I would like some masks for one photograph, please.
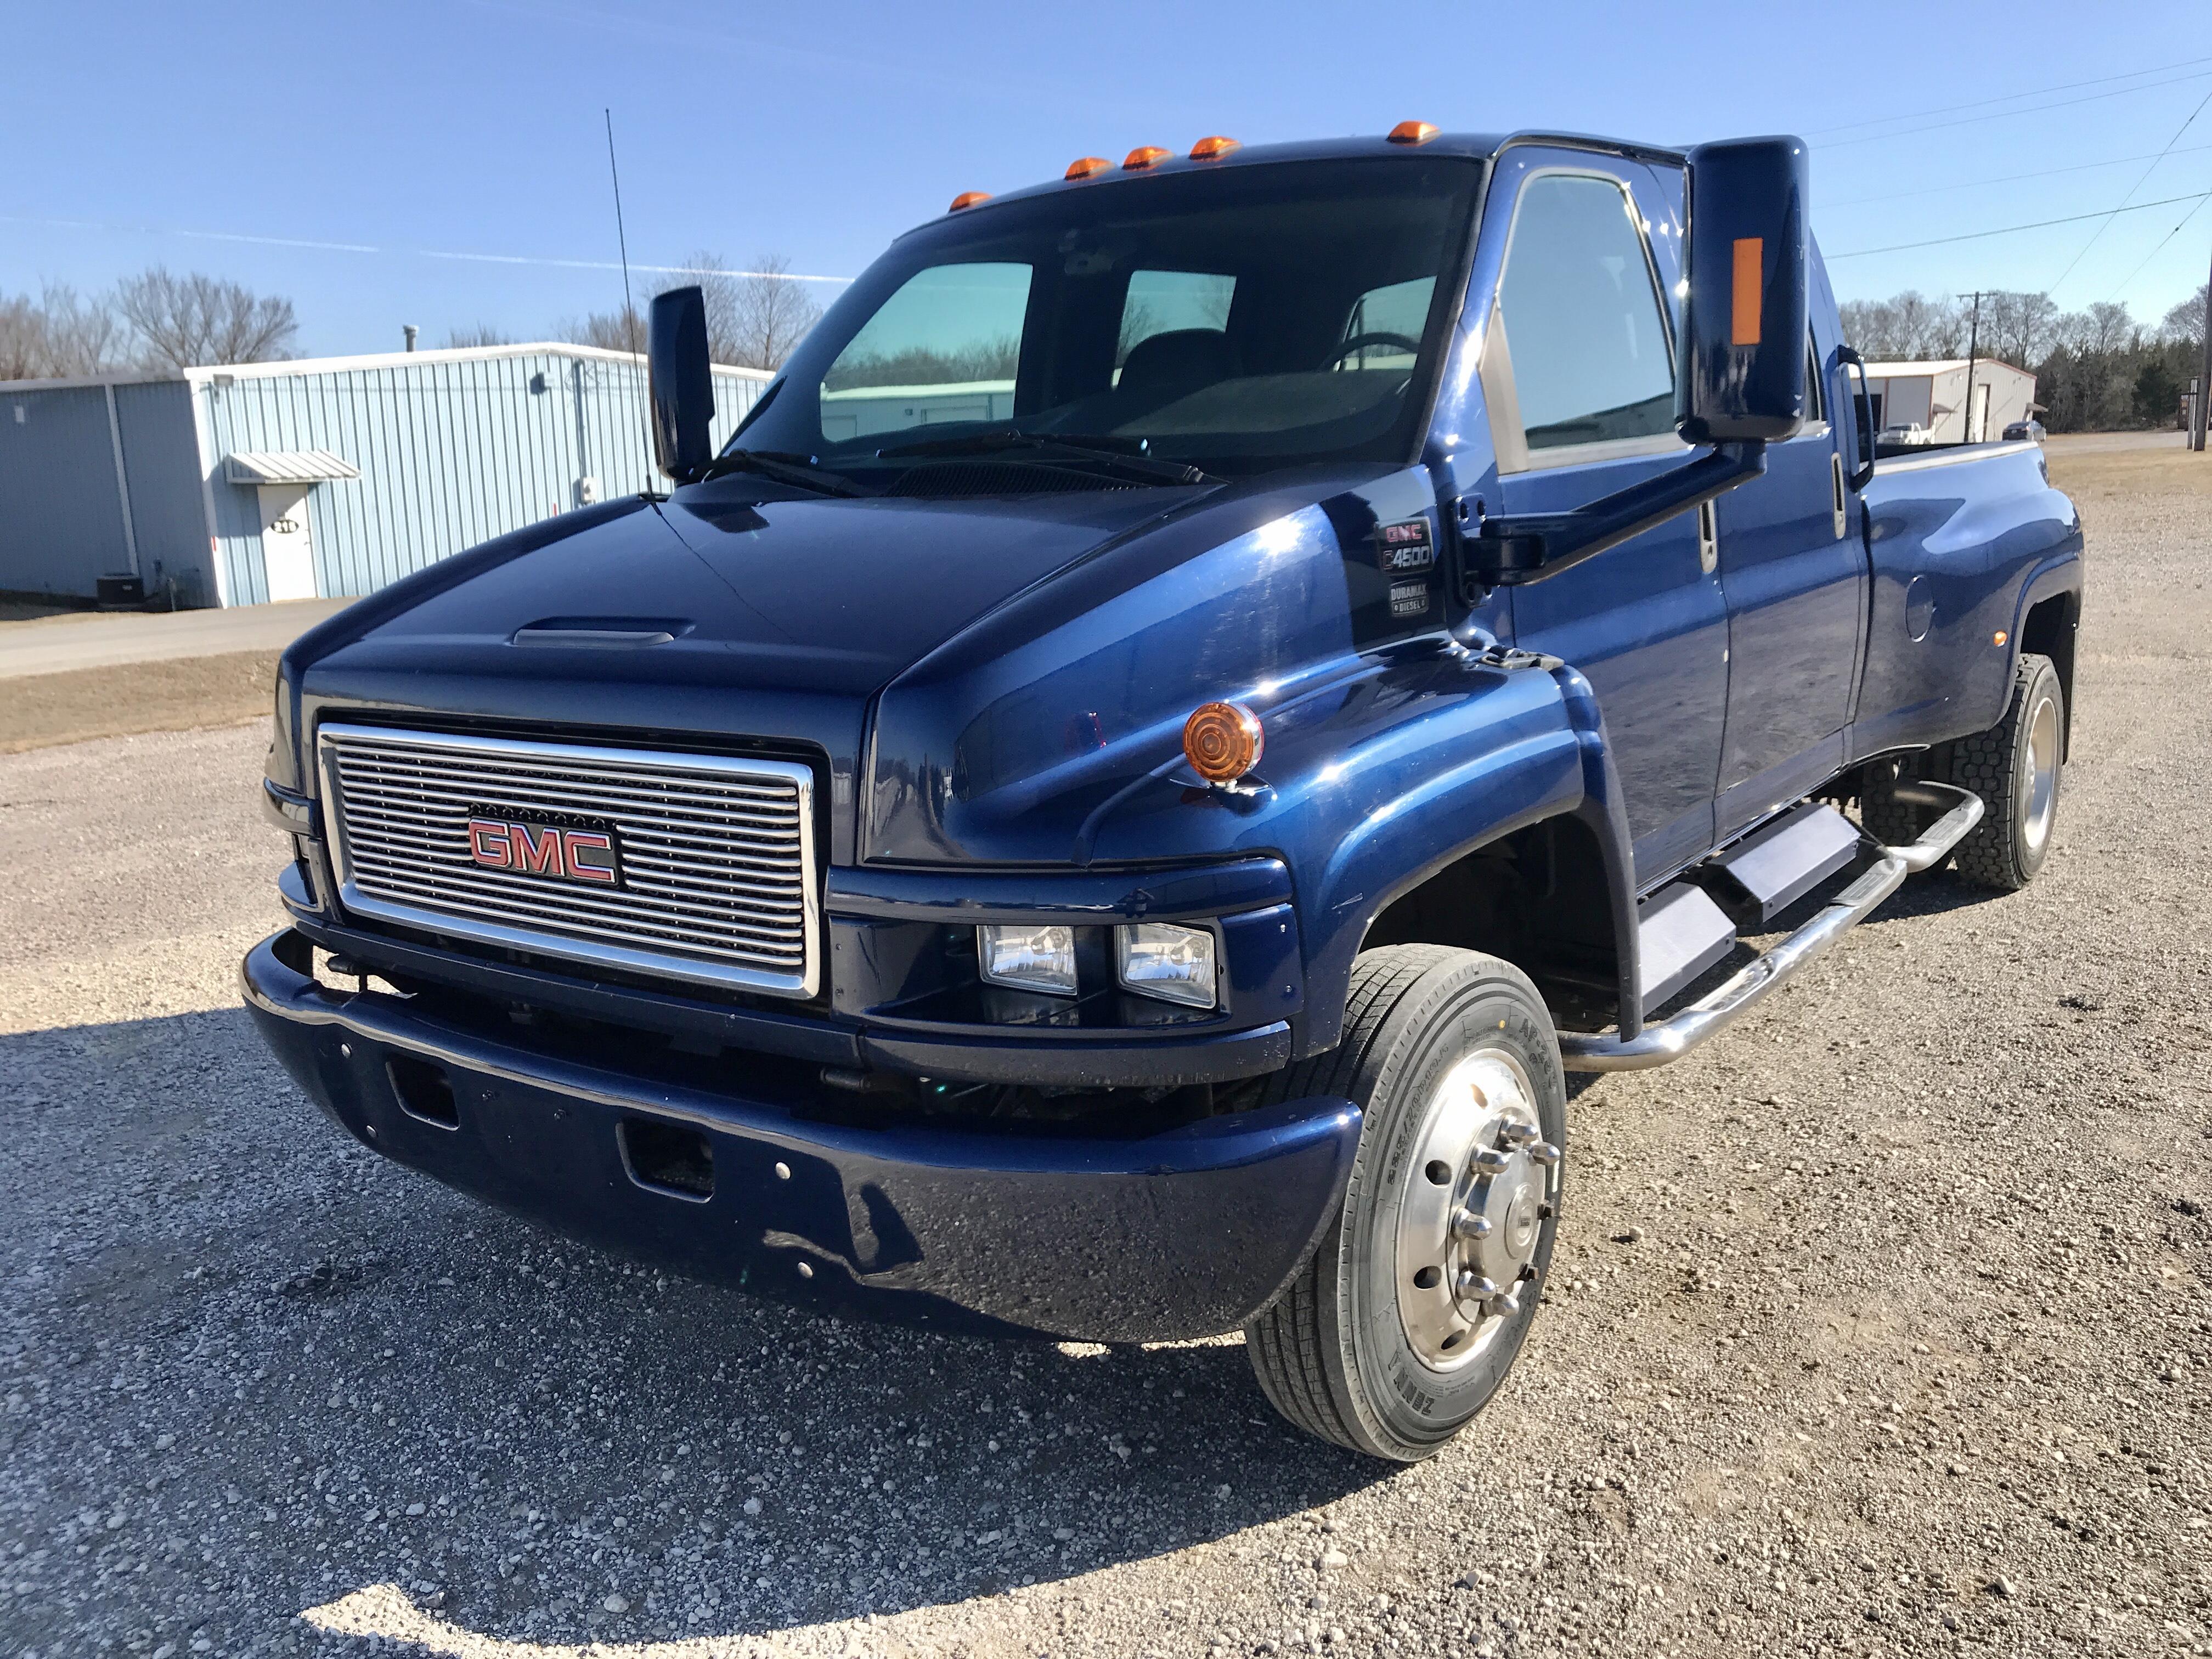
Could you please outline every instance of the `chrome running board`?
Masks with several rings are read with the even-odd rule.
[[[1984,804],[1976,794],[1948,785],[1915,781],[1895,786],[1896,799],[1943,811],[1941,817],[1918,839],[1904,847],[1882,847],[1875,861],[1805,924],[1713,991],[1666,1020],[1646,1025],[1636,1035],[1563,1033],[1560,1038],[1563,1062],[1568,1071],[1608,1072],[1650,1069],[1678,1059],[1725,1029],[1803,968],[1817,959],[1899,887],[1907,875],[1928,869],[1942,861],[1984,816]]]

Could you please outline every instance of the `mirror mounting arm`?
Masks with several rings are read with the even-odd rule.
[[[1568,512],[1482,518],[1460,538],[1462,589],[1524,585],[1556,574],[1763,475],[1766,467],[1765,444],[1759,440],[1716,444],[1708,453]]]

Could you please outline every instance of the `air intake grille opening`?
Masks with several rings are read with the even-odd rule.
[[[644,1118],[624,1118],[617,1129],[626,1168],[638,1186],[699,1202],[710,1198],[714,1188],[712,1146],[702,1133],[682,1125]]]
[[[387,1061],[387,1070],[399,1104],[406,1115],[450,1130],[459,1128],[458,1104],[450,1078],[442,1067],[414,1056],[395,1055]]]

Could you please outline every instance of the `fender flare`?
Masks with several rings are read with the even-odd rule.
[[[1547,673],[1558,689],[1561,722],[1554,731],[1443,768],[1382,810],[1370,812],[1338,842],[1303,912],[1310,945],[1304,1018],[1297,1050],[1304,1057],[1327,1051],[1340,1040],[1352,961],[1376,918],[1393,903],[1443,869],[1506,836],[1553,817],[1572,817],[1590,830],[1601,852],[1618,966],[1620,1030],[1629,1036],[1641,1030],[1640,970],[1632,851],[1625,806],[1596,695],[1579,671],[1546,657],[1516,671]]]

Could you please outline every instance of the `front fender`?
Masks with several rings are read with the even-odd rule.
[[[1424,647],[1368,660],[1357,673],[1319,687],[1269,712],[1261,782],[1247,793],[1202,789],[1174,768],[1123,799],[1097,830],[1093,855],[1102,862],[1203,856],[1227,847],[1280,856],[1293,872],[1307,983],[1298,1051],[1310,1055],[1339,1041],[1352,962],[1375,917],[1394,900],[1469,851],[1547,817],[1569,813],[1588,822],[1605,851],[1626,999],[1632,998],[1637,968],[1627,832],[1595,697],[1581,675],[1547,659]],[[1623,1000],[1629,1029],[1638,1024],[1634,1006]]]

